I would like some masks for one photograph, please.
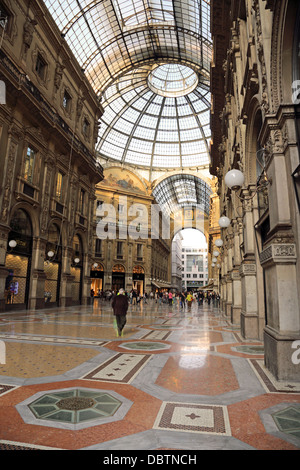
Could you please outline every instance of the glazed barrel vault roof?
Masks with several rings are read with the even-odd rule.
[[[99,134],[97,149],[100,157],[149,169],[208,168],[210,161],[209,153],[210,133],[210,104],[209,77],[212,47],[210,35],[210,0],[43,0],[97,95],[104,109]]]

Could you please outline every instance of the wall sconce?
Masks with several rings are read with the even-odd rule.
[[[81,261],[80,260],[79,258],[75,258],[74,261],[75,264],[77,264]]]
[[[14,240],[10,240],[8,244],[9,244],[9,247],[13,249],[14,248],[17,246],[17,242]]]
[[[52,251],[48,251],[47,255],[50,259],[51,258],[54,256],[54,252]]]
[[[218,257],[220,253],[218,252],[220,251],[214,250],[213,252],[213,256],[216,257]]]
[[[214,245],[215,243],[215,246],[219,247],[223,246],[223,240],[221,239],[216,239]]]
[[[224,181],[226,185],[231,189],[236,192],[241,189],[244,183],[245,179],[244,175],[239,169],[233,169],[226,173]],[[262,190],[268,186],[272,184],[272,178],[269,178],[265,170],[265,168],[261,163],[258,158],[258,153],[265,152],[263,148],[256,153],[256,158],[259,164],[262,168],[262,172],[256,183],[256,189],[252,195],[248,197],[237,195],[240,200],[248,200],[253,198],[257,192]]]

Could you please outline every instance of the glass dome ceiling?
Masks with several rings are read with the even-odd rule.
[[[97,95],[101,98],[105,111],[102,119],[97,149],[100,156],[133,165],[160,169],[204,167],[209,165],[209,142],[210,138],[209,117],[210,103],[209,80],[212,46],[210,35],[210,0],[44,0],[45,4]]]
[[[196,73],[191,68],[178,64],[165,64],[153,66],[150,72],[147,80],[149,88],[155,93],[167,97],[174,97],[183,96],[194,90],[198,83],[198,78]]]
[[[107,89],[103,96],[103,105],[105,112],[101,119],[101,126],[97,151],[102,156],[130,164],[154,168],[181,168],[205,166],[209,164],[210,116],[210,103],[209,82],[203,77],[199,77],[191,68],[174,64],[150,65],[141,67],[123,76]]]

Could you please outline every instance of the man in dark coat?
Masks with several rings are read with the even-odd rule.
[[[117,335],[119,336],[123,336],[123,329],[126,323],[126,318],[128,307],[128,298],[124,291],[124,289],[120,289],[118,294],[114,296],[113,300],[112,301],[112,306],[115,317],[116,315],[117,330],[118,328]]]

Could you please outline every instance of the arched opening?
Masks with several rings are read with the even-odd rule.
[[[176,290],[180,291],[182,290],[186,292],[189,291],[196,292],[205,287],[208,283],[208,248],[205,235],[197,229],[190,228],[188,229],[184,229],[176,233],[172,241],[172,283],[173,289],[176,285]]]
[[[71,264],[71,275],[73,276],[72,291],[72,299],[74,304],[81,304],[82,294],[82,285],[83,263],[83,245],[80,236],[76,234],[73,238],[72,246],[73,250]]]
[[[22,209],[17,209],[11,217],[10,225],[11,231],[9,232],[7,250],[5,265],[9,272],[6,278],[5,287],[5,299],[6,309],[27,308],[28,304],[30,277],[32,250],[32,225],[31,220],[26,211]]]
[[[62,250],[61,238],[60,229],[57,224],[51,223],[48,233],[48,240],[46,245],[46,249],[44,265],[44,271],[46,275],[44,292],[45,298],[45,307],[51,306],[51,307],[59,305],[59,300],[60,282],[61,272]]]

